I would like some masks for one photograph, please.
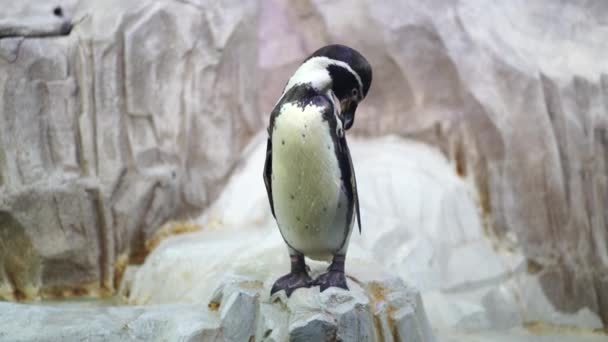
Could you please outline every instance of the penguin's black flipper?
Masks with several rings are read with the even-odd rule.
[[[350,152],[347,144],[345,136],[344,136],[339,139],[341,147],[345,154],[347,158],[350,171],[350,184],[352,191],[354,202],[356,212],[357,220],[359,231],[361,234],[361,223],[359,203],[357,187],[355,173]]]
[[[264,181],[271,209],[272,214],[276,217],[274,211],[272,192],[271,186],[272,168],[272,145],[271,140],[269,137],[267,141],[266,157],[263,174]]]

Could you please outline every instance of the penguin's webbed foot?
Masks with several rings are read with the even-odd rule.
[[[305,262],[304,254],[298,253],[294,253],[290,255],[291,267],[291,271],[290,273],[279,278],[274,284],[271,290],[271,295],[281,290],[285,290],[287,297],[288,297],[297,289],[303,287],[310,287],[313,279],[309,276]]]
[[[344,271],[333,270],[329,270],[329,271],[321,275],[315,279],[312,285],[315,286],[320,286],[320,291],[322,292],[330,287],[336,287],[344,289],[349,290],[348,285],[347,287],[346,279]]]
[[[274,284],[271,290],[271,295],[281,290],[285,290],[287,297],[290,297],[293,292],[297,289],[303,287],[311,287],[312,279],[305,270],[304,272],[300,272],[290,273],[279,278]]]
[[[343,255],[335,255],[331,264],[328,269],[326,273],[322,274],[314,280],[312,286],[320,286],[320,291],[322,292],[330,287],[336,287],[344,289],[349,290],[346,282],[345,271],[344,272],[345,256]]]

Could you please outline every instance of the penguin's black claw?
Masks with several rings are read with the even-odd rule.
[[[336,287],[344,289],[349,291],[346,281],[345,273],[343,271],[331,270],[323,274],[322,274],[314,280],[312,286],[320,286],[320,291],[322,292],[330,287]]]
[[[312,283],[312,279],[307,272],[298,272],[296,273],[290,273],[286,275],[279,278],[274,284],[271,290],[271,295],[281,290],[285,290],[287,297],[290,297],[293,292],[294,291],[299,288],[306,287],[310,287]]]

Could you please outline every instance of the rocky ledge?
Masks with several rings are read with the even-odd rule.
[[[424,310],[419,292],[396,278],[378,282],[374,281],[361,281],[351,278],[349,282],[350,292],[333,287],[321,293],[318,287],[296,290],[289,299],[281,292],[269,298],[267,290],[260,281],[250,281],[243,279],[226,283],[216,291],[209,305],[211,310],[218,311],[221,329],[217,335],[228,341],[368,341],[433,341],[433,336]]]
[[[101,306],[91,307],[79,304],[34,305],[0,302],[0,341],[24,342],[28,341],[46,342],[69,341],[206,341],[217,334],[218,328],[215,317],[203,307],[183,304],[173,305],[169,304],[144,307],[120,306]]]
[[[224,282],[217,288],[207,306],[199,304],[159,304],[147,306],[103,306],[91,307],[84,304],[32,305],[0,303],[0,340],[23,341],[69,341],[76,340],[99,341],[157,341],[169,339],[176,341],[421,341],[434,341],[418,291],[405,285],[402,281],[396,278],[379,281],[361,281],[353,278],[349,279],[350,291],[332,288],[320,293],[318,287],[298,290],[288,299],[283,292],[270,297],[263,282],[243,277],[235,277]]]

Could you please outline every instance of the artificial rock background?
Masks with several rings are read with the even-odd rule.
[[[326,43],[341,42],[357,48],[372,62],[375,80],[369,97],[360,107],[352,133],[369,136],[393,133],[437,146],[452,163],[455,172],[472,186],[487,239],[500,251],[521,250],[526,260],[525,271],[539,280],[542,293],[559,312],[574,313],[586,307],[608,321],[607,175],[608,83],[608,4],[604,1],[511,1],[502,3],[486,0],[383,1],[353,0],[165,1],[121,2],[65,1],[64,13],[79,22],[67,37],[0,39],[0,259],[0,293],[1,297],[36,296],[40,287],[49,294],[72,289],[113,289],[114,264],[121,254],[134,254],[162,221],[205,208],[218,193],[247,139],[266,124],[267,115],[286,80],[304,56]],[[20,7],[6,1],[0,20],[25,13],[39,23],[48,12],[42,2],[30,1]]]
[[[300,57],[329,42],[340,42],[357,47],[371,62],[375,74],[371,94],[359,108],[353,133],[372,136],[393,133],[427,142],[439,147],[452,162],[457,173],[475,185],[477,200],[488,238],[494,240],[496,249],[523,249],[531,273],[538,274],[544,293],[560,311],[573,313],[586,306],[608,321],[608,218],[606,208],[608,197],[608,66],[605,62],[608,57],[608,3],[600,0],[584,2],[552,0],[495,2],[486,0],[440,1],[296,1],[272,0],[262,2],[260,25],[260,64],[263,79],[273,91],[259,93],[261,110],[266,113],[273,105],[272,94],[279,92],[282,82],[299,62]]]
[[[45,296],[96,294],[113,291],[115,266],[120,259],[139,254],[145,241],[164,221],[199,211],[215,197],[239,152],[253,132],[262,127],[255,108],[256,35],[256,3],[251,1],[185,3],[177,1],[66,1],[49,4],[43,1],[18,2],[2,1],[1,24],[18,18],[32,27],[46,27],[54,20],[53,7],[62,5],[65,17],[71,17],[76,24],[69,36],[0,38],[0,260],[0,298],[34,298],[41,294]]]

